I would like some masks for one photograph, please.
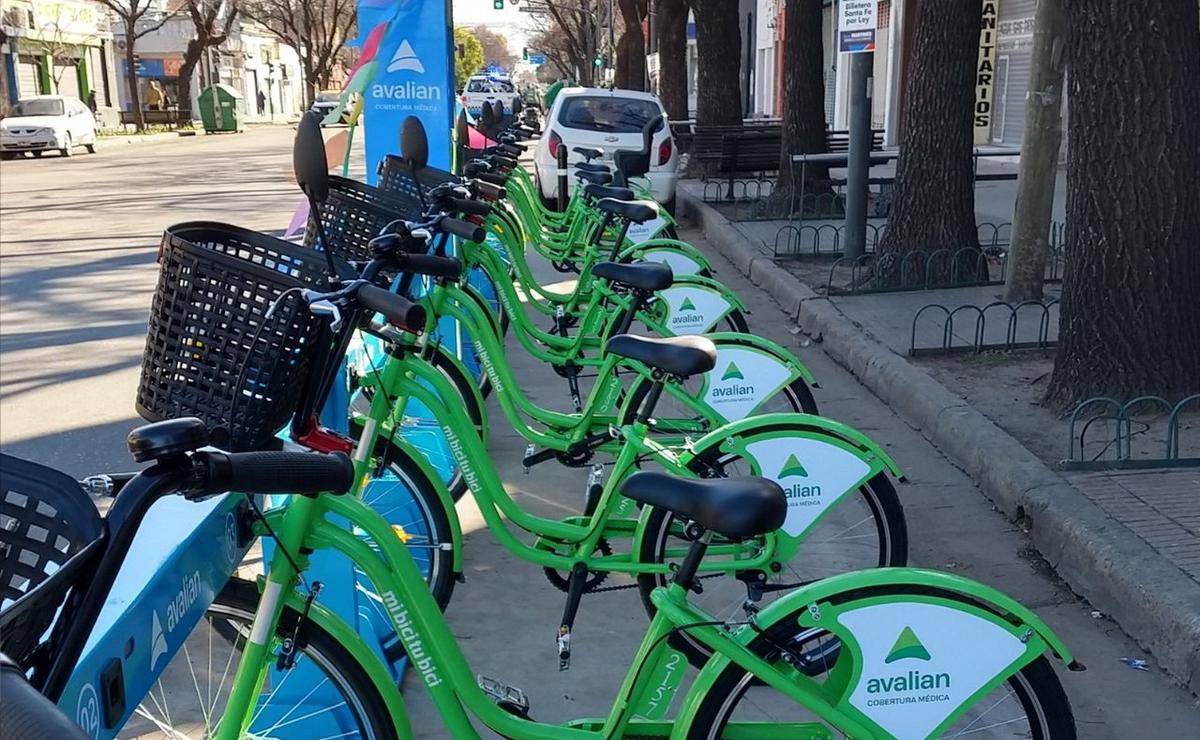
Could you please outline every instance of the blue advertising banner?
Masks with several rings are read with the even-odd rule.
[[[429,139],[429,165],[448,170],[451,164],[451,135],[454,107],[452,26],[449,0],[360,0],[358,7],[359,45],[368,50],[373,32],[381,33],[372,57],[378,66],[364,90],[364,113],[365,147],[368,183],[376,184],[378,165],[385,155],[399,153],[399,132],[404,119],[410,115],[418,117],[423,123]]]

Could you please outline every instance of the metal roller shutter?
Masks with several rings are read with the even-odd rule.
[[[1003,120],[996,119],[993,124],[992,134],[995,141],[1010,146],[1020,146],[1023,140],[1024,126],[1025,100],[1030,77],[1032,54],[1033,19],[1036,12],[1037,0],[1001,0],[999,10],[999,20],[997,52],[997,67],[1001,66],[1000,59],[1005,58],[1003,73],[1004,81],[999,80],[999,68],[994,93],[997,97],[1004,95],[1002,105]]]
[[[70,62],[59,66],[56,63],[55,75],[59,76],[58,83],[58,94],[83,99],[80,94],[77,62]]]
[[[40,93],[39,78],[39,67],[33,56],[21,55],[18,60],[17,65],[18,98],[30,97]]]

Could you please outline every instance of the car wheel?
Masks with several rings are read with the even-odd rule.
[[[31,150],[32,155],[36,158],[40,158],[44,153],[44,151],[42,150]]]
[[[89,154],[95,154],[96,150],[95,144],[88,144],[84,146],[86,150]]]
[[[65,140],[65,147],[59,150],[62,157],[71,157],[73,154],[73,142],[70,134],[68,133]]]
[[[17,152],[0,152],[0,160],[12,160],[16,158],[18,154]]]

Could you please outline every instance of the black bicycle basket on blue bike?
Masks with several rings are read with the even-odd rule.
[[[328,179],[328,194],[316,213],[310,213],[303,240],[304,245],[315,249],[326,248],[339,258],[351,261],[365,261],[369,259],[368,243],[395,219],[419,220],[422,212],[420,201],[402,194],[392,193],[346,178],[331,175]],[[323,243],[318,232],[317,217],[323,230]]]
[[[208,425],[213,445],[235,451],[263,449],[289,420],[312,374],[329,352],[319,340],[324,320],[311,315],[300,289],[326,290],[329,283],[327,257],[318,251],[235,226],[212,222],[187,222],[170,227],[164,232],[160,254],[160,274],[152,305],[136,401],[137,412],[149,422],[195,415]],[[352,274],[345,262],[334,263],[340,275]]]

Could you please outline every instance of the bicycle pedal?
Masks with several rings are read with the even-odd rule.
[[[528,718],[529,702],[527,696],[519,687],[512,686],[482,674],[477,674],[477,685],[498,705],[519,716]]]
[[[556,641],[559,658],[559,672],[569,670],[570,666],[570,652],[571,634],[568,629],[561,628]]]
[[[527,476],[530,472],[530,466],[526,461],[536,452],[536,446],[533,444],[528,444],[525,450],[525,453],[523,459],[523,473]]]

